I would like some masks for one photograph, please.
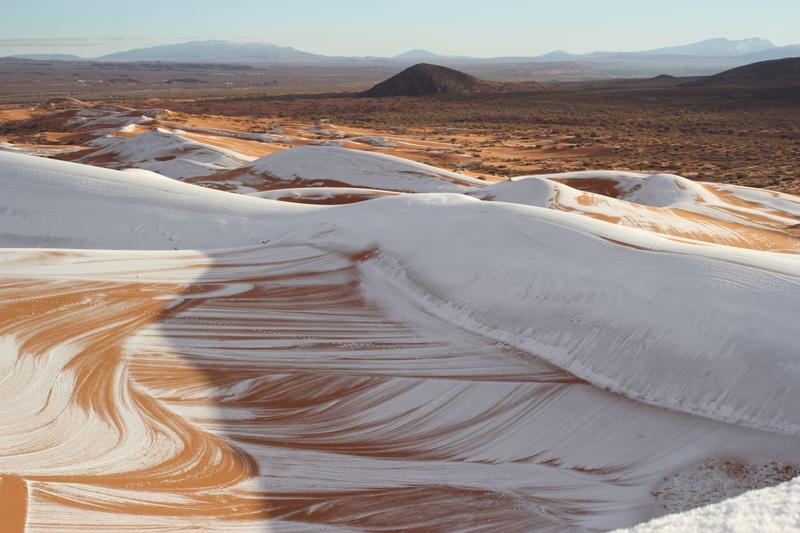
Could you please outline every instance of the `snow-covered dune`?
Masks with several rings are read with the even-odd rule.
[[[102,163],[102,167],[119,169],[134,168],[150,170],[175,179],[208,175],[242,166],[254,158],[233,151],[208,144],[190,140],[181,135],[184,132],[157,128],[131,136],[119,136],[111,134],[89,141],[89,153],[84,153],[75,161],[89,164]]]
[[[369,188],[401,192],[464,192],[473,187],[485,185],[483,181],[464,175],[385,154],[355,150],[332,146],[301,146],[270,154],[236,170],[211,177],[211,182],[218,184],[231,184],[240,190],[244,185],[249,191],[306,186],[333,186]]]
[[[550,531],[614,529],[733,496],[747,489],[786,481],[800,472],[800,370],[794,326],[800,316],[800,263],[787,222],[798,223],[795,197],[690,183],[671,176],[552,176],[520,179],[480,189],[436,169],[340,149],[313,147],[280,152],[273,170],[284,180],[324,169],[332,181],[360,168],[346,184],[393,190],[446,184],[458,191],[391,195],[346,205],[311,206],[207,189],[141,170],[117,171],[11,153],[0,153],[0,390],[5,394],[0,431],[0,496],[20,503],[32,530],[108,527],[302,530],[371,529]],[[755,232],[730,243],[727,223]],[[758,231],[784,240],[784,248],[762,246]]]
[[[602,171],[581,171],[558,174],[545,174],[536,177],[557,181],[585,191],[603,194],[616,198],[654,207],[673,207],[712,200],[712,195],[700,184],[679,176],[668,174],[647,174],[632,172]]]
[[[616,224],[645,230],[674,237],[754,249],[778,251],[800,251],[800,243],[795,226],[799,211],[795,202],[778,193],[736,192],[740,190],[721,185],[692,182],[678,176],[603,172],[581,173],[519,177],[470,191],[466,194],[482,199],[548,208],[582,215]]]
[[[218,248],[257,244],[265,239],[256,221],[268,219],[272,214],[299,212],[292,205],[236,195],[186,184],[146,170],[117,171],[79,164],[10,153],[0,153],[0,242],[6,247],[88,248],[109,249],[157,249]]]
[[[129,125],[149,123],[163,111],[156,109],[146,109],[138,110],[122,106],[105,104],[91,106],[80,102],[72,105],[66,104],[72,108],[61,109],[29,118],[15,125],[15,129],[23,131],[33,128],[40,130],[44,129],[52,131],[68,131],[85,134],[91,137],[110,132]]]

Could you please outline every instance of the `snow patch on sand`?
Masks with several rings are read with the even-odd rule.
[[[363,187],[402,192],[464,192],[475,186],[484,186],[484,182],[467,176],[419,163],[384,154],[327,146],[304,146],[285,150],[268,155],[255,161],[243,169],[252,174],[288,182],[299,181],[307,182],[326,181],[333,181],[355,187]]]
[[[158,128],[132,137],[121,137],[110,135],[93,140],[89,144],[99,149],[81,159],[88,162],[106,157],[112,157],[116,160],[114,165],[105,164],[121,169],[133,167],[153,171],[172,178],[179,179],[195,176],[206,176],[224,170],[236,168],[254,159],[230,150],[186,139],[181,136],[180,130],[174,131]]]

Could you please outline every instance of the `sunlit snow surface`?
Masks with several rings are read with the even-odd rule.
[[[632,533],[665,533],[678,531],[687,533],[772,532],[776,533],[800,530],[800,481],[796,480],[773,487],[751,491],[737,497],[677,514],[673,514],[624,530]]]
[[[336,197],[335,185],[372,199],[346,205],[307,205],[270,200],[281,193],[241,195],[198,187],[143,170],[118,171],[0,151],[0,413],[0,499],[7,516],[25,521],[29,531],[146,530],[325,531],[350,530],[554,531],[615,529],[790,479],[800,464],[800,372],[797,325],[800,314],[799,198],[766,191],[692,182],[677,176],[606,172],[527,177],[488,186],[454,173],[377,154],[324,146],[281,151],[242,165],[258,178],[292,182],[294,199]],[[746,517],[759,492],[725,503],[717,523],[736,513]],[[762,493],[794,499],[790,484]],[[710,517],[706,507],[668,520]]]

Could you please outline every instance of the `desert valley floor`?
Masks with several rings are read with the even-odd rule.
[[[650,172],[587,171],[501,179],[470,168],[452,142],[331,124],[282,121],[253,134],[224,119],[61,99],[36,109],[6,110],[0,160],[0,386],[4,400],[0,430],[0,511],[8,531],[601,531],[627,527],[774,485],[797,497],[800,471],[800,368],[796,336],[800,291],[800,196]]]

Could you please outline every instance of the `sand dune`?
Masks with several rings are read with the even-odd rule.
[[[800,244],[795,227],[800,208],[796,197],[779,193],[717,184],[694,182],[675,175],[601,172],[587,172],[560,175],[521,177],[467,192],[472,196],[486,200],[516,203],[576,213],[616,224],[681,238],[753,249],[798,253]]]
[[[148,130],[132,137],[123,137],[111,135],[96,139],[88,143],[93,147],[71,160],[88,164],[98,164],[106,168],[137,168],[154,171],[166,176],[177,179],[210,174],[240,166],[253,159],[234,151],[187,139],[181,130],[174,131],[159,128],[152,130]]]
[[[349,149],[335,146],[302,146],[274,153],[227,173],[220,173],[205,180],[192,180],[196,184],[222,186],[227,190],[239,192],[253,190],[268,190],[301,187],[345,187],[368,188],[400,192],[465,192],[476,186],[483,186],[485,181],[390,155]]]
[[[208,179],[274,179],[267,193],[235,194],[185,183],[145,170],[115,170],[0,151],[0,389],[3,393],[0,470],[0,508],[30,531],[142,530],[321,531],[353,530],[586,531],[624,527],[789,480],[800,472],[800,377],[796,362],[800,261],[797,251],[800,198],[746,188],[691,182],[677,176],[605,172],[526,177],[491,185],[454,173],[380,154],[317,146],[280,151],[245,165],[246,175],[214,174]]]
[[[424,135],[380,134],[368,129],[339,126],[323,121],[313,124],[284,122],[281,126],[258,124],[255,117],[249,125],[240,120],[182,114],[163,109],[140,109],[108,104],[93,105],[67,99],[53,111],[43,112],[50,108],[21,110],[34,116],[11,123],[3,129],[14,143],[0,139],[0,149],[36,155],[46,155],[112,169],[138,168],[150,170],[175,179],[187,179],[209,187],[247,193],[287,186],[287,182],[296,181],[296,186],[314,186],[326,181],[332,185],[378,188],[382,185],[405,192],[456,192],[483,182],[467,175],[397,158],[416,158],[454,167],[474,162],[475,157],[456,149],[457,143],[431,140]],[[321,163],[338,169],[339,182],[329,176],[321,180],[315,175]],[[325,148],[315,152],[301,150],[287,156],[265,157],[290,148],[304,148],[318,146]],[[379,166],[389,180],[374,172]],[[363,151],[374,152],[374,158]]]

